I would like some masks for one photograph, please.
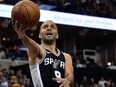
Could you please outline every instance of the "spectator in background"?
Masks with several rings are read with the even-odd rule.
[[[83,76],[83,78],[80,86],[83,87],[89,87],[88,79],[87,76]]]
[[[74,87],[79,87],[79,85],[76,81],[74,84]]]
[[[9,70],[8,78],[9,80],[12,76],[16,75],[15,74],[14,70],[10,69]]]
[[[1,87],[1,84],[3,75],[2,71],[0,71],[0,87]]]
[[[8,73],[6,68],[4,68],[0,71],[2,71],[4,77],[8,78]]]
[[[89,87],[98,87],[96,83],[95,82],[94,78],[91,78],[90,81],[90,83]]]
[[[105,86],[106,87],[111,87],[111,81],[112,83],[111,79],[110,79],[106,81]]]
[[[111,83],[111,87],[116,87],[115,83],[112,81]]]
[[[18,66],[18,63],[14,55],[11,59],[10,63],[10,67]]]
[[[7,59],[8,59],[12,58],[13,54],[12,51],[12,47],[10,46],[11,47],[7,47],[6,50],[6,55]]]
[[[19,84],[17,79],[19,79],[15,76],[12,76],[11,79],[11,87],[20,87],[20,84]]]
[[[5,59],[6,57],[6,55],[2,48],[2,46],[0,46],[0,59]]]
[[[2,79],[1,86],[0,87],[5,87],[9,87],[8,84],[7,78],[6,77],[2,77]]]
[[[103,77],[102,76],[98,83],[98,87],[105,87],[106,79],[105,81]]]
[[[31,79],[26,79],[25,86],[26,87],[32,87],[30,80]]]
[[[19,69],[16,74],[16,75],[18,79],[18,81],[22,80],[23,76],[24,77],[21,69]]]
[[[79,62],[81,61],[77,59],[76,62],[76,67],[79,68],[84,68],[85,66]]]

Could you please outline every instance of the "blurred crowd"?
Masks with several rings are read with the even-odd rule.
[[[27,60],[27,52],[25,50],[21,50],[17,45],[9,46],[10,47],[1,46],[0,44],[0,59],[10,59],[15,60],[13,59],[20,60]]]
[[[9,46],[10,47],[1,46],[0,44],[0,59],[11,59],[15,60],[13,59],[20,60],[27,60],[27,54],[25,50],[21,50],[17,45]]]
[[[38,4],[39,6],[45,4],[43,5],[48,5],[55,6],[55,8],[51,8],[50,10],[64,12],[72,13],[77,14],[87,15],[96,16],[110,18],[116,18],[116,14],[115,9],[116,1],[114,0],[31,0],[34,2]],[[14,5],[15,4],[19,1],[21,0],[0,0],[1,3],[10,4]],[[47,8],[48,7],[43,8],[46,10]]]
[[[0,72],[0,87],[34,87],[32,85],[32,81],[31,83],[30,78],[27,78],[25,74],[23,74],[21,69],[17,70],[17,72],[13,71],[15,70],[9,69],[9,72],[8,70],[4,68],[5,69],[1,69]]]
[[[80,82],[80,84],[79,84],[76,82],[74,87],[116,87],[115,83],[110,79],[106,80],[106,79],[103,78],[105,77],[101,77],[97,83],[94,78],[92,78],[88,79],[87,76],[83,76],[82,80]]]
[[[115,73],[116,70],[113,70],[111,73],[109,68],[108,72],[106,68],[107,67],[100,66],[98,65],[94,62],[90,60],[89,59],[82,63],[82,61],[81,61],[77,59],[77,60],[74,61],[74,65],[75,69],[78,69],[75,71],[75,75],[77,75],[75,78],[75,80],[74,87],[116,87],[116,83],[113,77],[116,75],[114,74],[113,73],[113,72]],[[106,74],[112,74],[112,76],[111,76]]]
[[[33,87],[32,84],[31,80],[30,82],[31,79],[26,76],[28,75],[25,75],[22,71],[22,69],[17,68],[19,69],[15,70],[10,67],[16,67],[21,65],[19,63],[18,65],[18,60],[27,60],[27,59],[26,55],[25,57],[23,56],[27,54],[26,53],[26,50],[25,53],[22,53],[20,49],[19,49],[17,45],[12,46],[8,47],[4,47],[3,45],[0,45],[0,59],[3,60],[1,59],[5,60],[4,59],[6,60],[7,59],[11,61],[7,63],[9,63],[8,66],[9,64],[8,68],[6,64],[6,68],[5,65],[0,64],[0,87]]]

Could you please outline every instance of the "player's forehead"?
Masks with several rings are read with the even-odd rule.
[[[49,20],[45,21],[42,25],[42,26],[47,25],[52,25],[56,26],[56,25],[53,21]]]

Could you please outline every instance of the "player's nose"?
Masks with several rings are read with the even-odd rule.
[[[47,31],[51,31],[51,27],[50,29],[48,26]]]

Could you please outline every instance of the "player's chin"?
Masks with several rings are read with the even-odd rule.
[[[46,39],[48,40],[52,40],[53,38],[53,36],[51,35],[46,35]]]
[[[50,45],[53,44],[54,41],[51,39],[47,39],[43,41],[45,42],[45,43]]]
[[[46,38],[46,41],[53,42],[53,38]]]

